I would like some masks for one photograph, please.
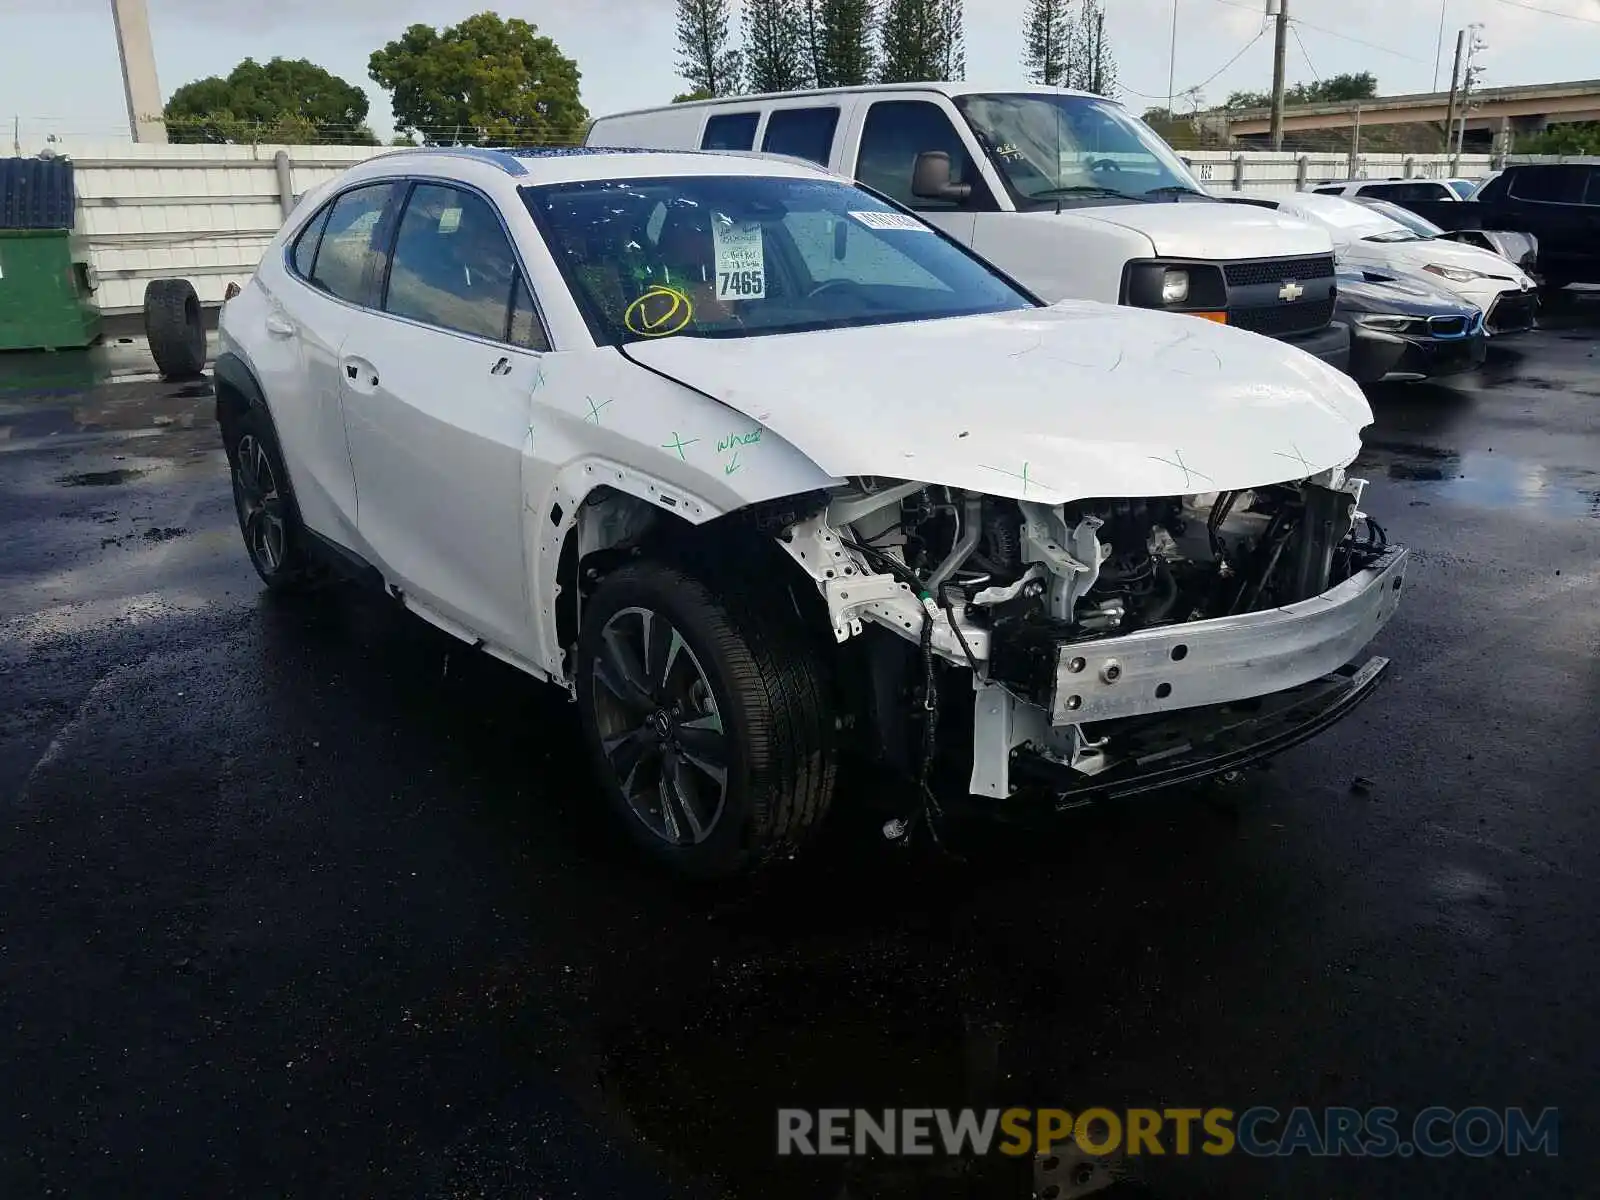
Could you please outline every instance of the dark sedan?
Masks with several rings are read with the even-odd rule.
[[[1482,312],[1454,296],[1430,285],[1425,279],[1399,272],[1340,268],[1335,321],[1349,326],[1351,337],[1349,374],[1361,383],[1412,381],[1469,370],[1484,362],[1487,340]]]

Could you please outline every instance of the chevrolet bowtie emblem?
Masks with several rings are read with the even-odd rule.
[[[1304,293],[1304,289],[1292,280],[1285,283],[1278,293],[1280,299],[1291,302],[1300,298]]]

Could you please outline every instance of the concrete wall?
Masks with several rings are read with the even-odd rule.
[[[248,278],[284,215],[275,160],[280,149],[289,155],[291,195],[296,196],[387,148],[328,146],[265,146],[160,145],[119,143],[72,142],[52,147],[75,161],[79,211],[77,229],[98,278],[97,301],[108,316],[141,311],[145,286],[152,277],[177,276],[190,278],[204,304],[218,304],[228,283]],[[1182,154],[1208,189],[1219,194],[1270,195],[1353,174],[1348,156],[1340,154],[1301,155],[1269,152],[1189,151]],[[1450,173],[1447,155],[1362,155],[1353,173],[1358,177],[1413,176],[1442,177]],[[1488,155],[1463,155],[1460,165],[1462,175],[1479,177],[1492,167]]]
[[[106,315],[142,311],[144,287],[151,278],[174,276],[190,278],[204,304],[220,303],[227,283],[247,279],[282,221],[283,211],[275,159],[281,149],[290,155],[290,192],[294,197],[384,149],[334,146],[289,147],[265,146],[158,145],[122,143],[72,145],[78,202],[77,232],[98,278],[97,302]]]
[[[1266,151],[1195,150],[1178,152],[1208,190],[1223,195],[1232,193],[1263,196],[1288,193],[1322,182],[1352,178],[1417,177],[1438,179],[1452,176],[1449,155],[1361,154],[1352,165],[1349,154],[1334,152],[1308,154]],[[1491,155],[1462,154],[1459,163],[1460,176],[1479,179],[1493,169],[1494,161]]]

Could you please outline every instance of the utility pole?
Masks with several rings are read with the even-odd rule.
[[[1465,28],[1458,33],[1447,108],[1443,149],[1448,153],[1454,142],[1455,118],[1461,69],[1467,34]]]
[[[1287,0],[1276,0],[1276,19],[1271,118],[1271,148],[1275,151],[1282,150],[1283,136],[1285,88],[1285,73],[1288,27]]]
[[[1178,23],[1178,0],[1173,0],[1173,8],[1171,38],[1171,45],[1169,55],[1169,82],[1167,116],[1169,121],[1175,120],[1174,109],[1175,97],[1174,93],[1175,83],[1175,59]]]
[[[163,109],[145,0],[110,0],[123,76],[131,136],[136,143],[167,143],[168,137],[162,114]]]
[[[1480,50],[1486,49],[1487,45],[1479,35],[1484,26],[1480,23],[1472,23],[1462,31],[1458,43],[1458,60],[1463,63],[1459,80],[1458,126],[1453,145],[1451,169],[1453,175],[1459,174],[1459,160],[1463,151],[1465,131],[1470,103],[1471,89],[1482,69],[1473,65],[1473,59]],[[1464,59],[1461,48],[1464,44]]]
[[[1432,91],[1437,92],[1438,88],[1438,81],[1446,17],[1446,11],[1448,0],[1441,0],[1439,28],[1436,44],[1436,54],[1433,77]]]

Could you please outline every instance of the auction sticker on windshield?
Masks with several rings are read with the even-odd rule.
[[[915,218],[902,213],[875,211],[852,211],[848,214],[869,228],[889,230],[905,230],[931,232],[930,228]]]
[[[748,300],[765,298],[765,281],[763,233],[760,224],[741,225],[724,219],[717,219],[712,222],[715,247],[716,295],[717,300]]]

